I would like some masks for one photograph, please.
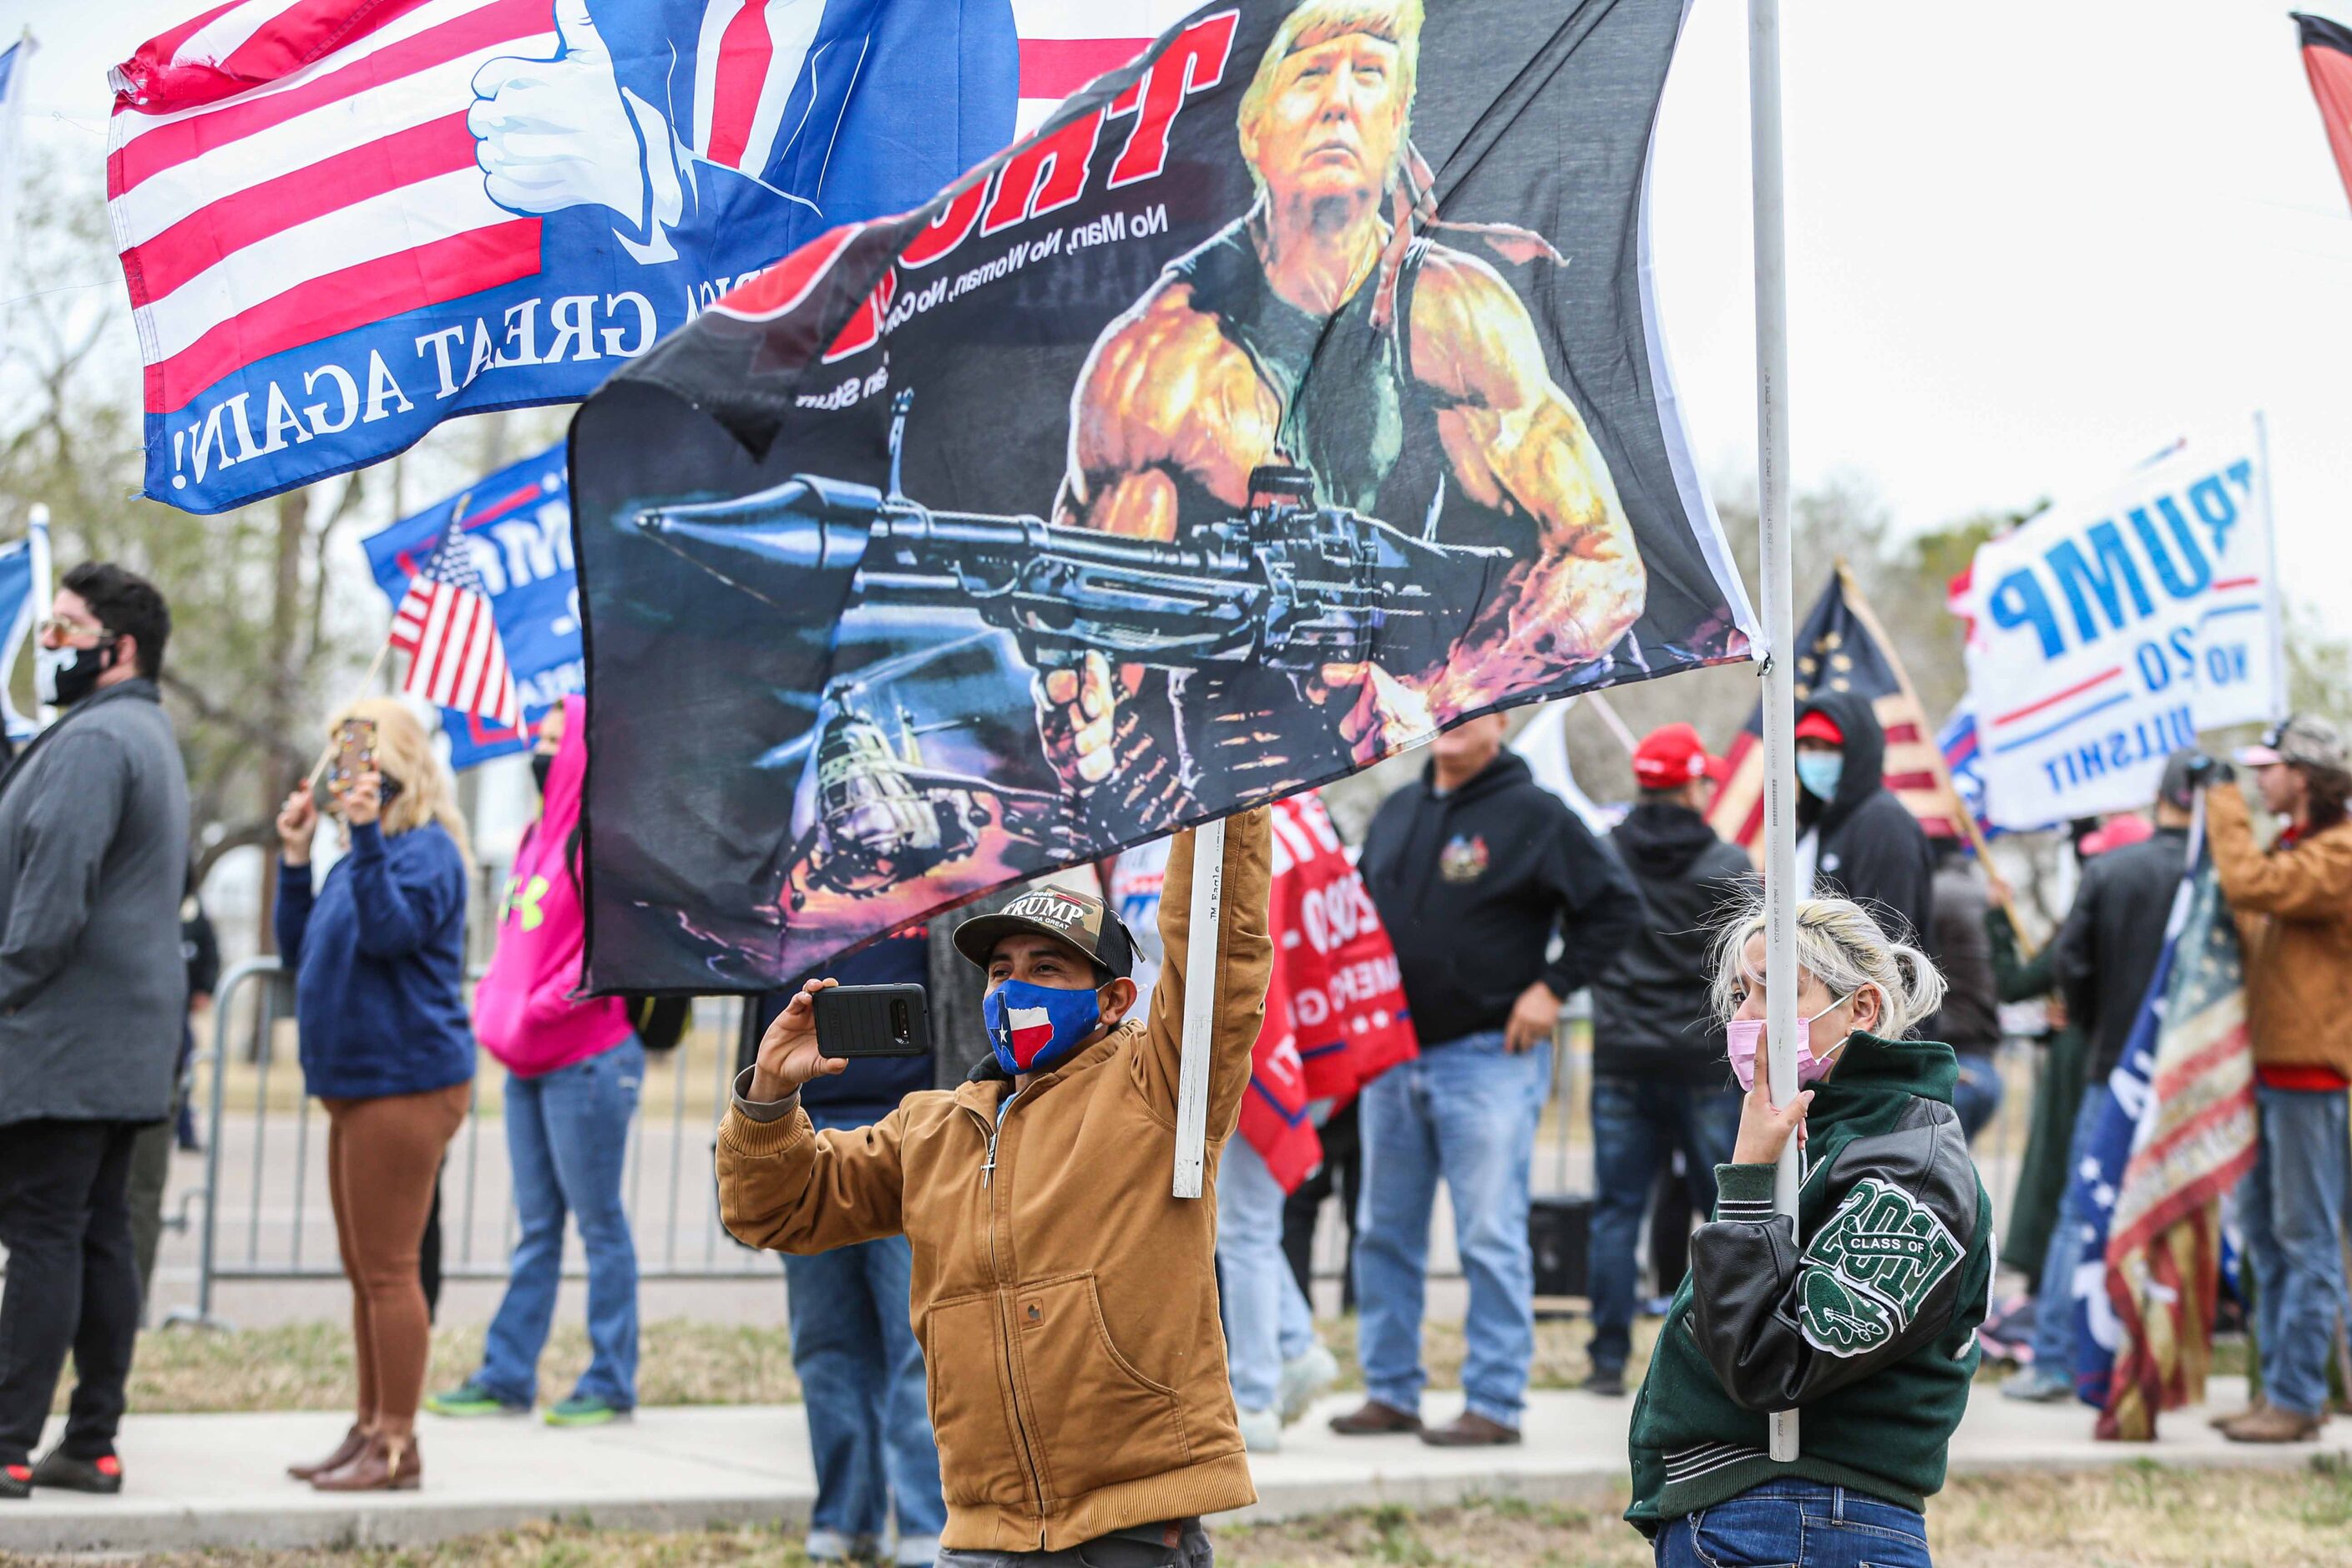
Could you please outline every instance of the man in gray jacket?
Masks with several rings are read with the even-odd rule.
[[[122,1484],[114,1445],[141,1307],[126,1192],[135,1132],[167,1117],[186,994],[177,914],[186,872],[188,803],[184,766],[155,684],[171,627],[167,605],[152,584],[113,564],[88,563],[66,575],[40,632],[40,695],[64,710],[0,778],[0,1237],[9,1259],[0,1306],[0,1498],[24,1497],[34,1485],[112,1493]],[[37,1465],[29,1462],[69,1349],[78,1374],[64,1439]]]

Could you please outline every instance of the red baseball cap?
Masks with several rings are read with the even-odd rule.
[[[1633,765],[1637,784],[1645,790],[1667,790],[1678,788],[1701,776],[1718,776],[1716,760],[1709,756],[1695,727],[1685,721],[1661,726],[1643,739],[1635,751]]]
[[[1802,716],[1796,724],[1793,738],[1797,740],[1816,739],[1842,746],[1845,738],[1841,727],[1825,712],[1817,710]]]

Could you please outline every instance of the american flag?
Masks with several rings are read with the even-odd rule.
[[[225,377],[282,352],[540,274],[541,222],[490,200],[467,120],[477,72],[493,59],[555,58],[562,41],[552,0],[228,0],[146,42],[115,71],[107,191],[143,356],[149,412],[176,411]],[[673,44],[691,52],[692,112],[677,132],[693,136],[698,156],[757,176],[776,145],[824,0],[672,0],[686,30]],[[1024,135],[1064,97],[1133,57],[1190,8],[1184,0],[1013,0],[1021,49],[1016,127]]]
[[[2238,931],[2207,854],[2182,885],[2156,976],[2107,1091],[2111,1099],[2095,1152],[2102,1178],[2091,1184],[2095,1231],[2084,1261],[2105,1264],[2077,1270],[2104,1285],[2104,1313],[2086,1305],[2077,1328],[2077,1382],[2105,1394],[2097,1436],[2143,1442],[2156,1437],[2158,1412],[2201,1401],[2210,1354],[2221,1251],[2221,1202],[2255,1162],[2254,1078]]]
[[[485,586],[475,564],[460,522],[461,505],[453,510],[448,529],[413,579],[391,622],[391,645],[411,657],[403,692],[509,731],[519,728],[521,715],[518,695]]]
[[[1891,645],[1842,561],[1792,640],[1797,653],[1794,693],[1800,706],[1816,691],[1848,691],[1869,699],[1885,734],[1884,782],[1934,838],[1965,837],[1941,765],[1952,753],[1940,748]],[[1727,777],[1708,815],[1719,835],[1760,857],[1763,800],[1762,709],[1760,705],[1726,753]]]

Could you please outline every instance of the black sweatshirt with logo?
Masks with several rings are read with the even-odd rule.
[[[1567,805],[1536,784],[1524,760],[1506,751],[1475,777],[1449,794],[1435,791],[1432,770],[1383,802],[1367,834],[1359,869],[1399,954],[1404,989],[1418,1037],[1424,1048],[1504,1026],[1517,997],[1538,979],[1562,999],[1592,980],[1635,931],[1643,917],[1639,897],[1617,859]],[[1547,958],[1555,931],[1563,940],[1558,957]]]

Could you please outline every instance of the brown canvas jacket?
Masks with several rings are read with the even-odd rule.
[[[730,1109],[720,1128],[716,1157],[722,1215],[730,1233],[757,1247],[807,1254],[903,1232],[913,1246],[910,1315],[922,1347],[948,1514],[943,1543],[970,1550],[1058,1551],[1128,1527],[1239,1508],[1255,1500],[1228,1383],[1214,1274],[1215,1166],[1245,1091],[1269,974],[1270,827],[1263,808],[1229,819],[1209,1102],[1206,1196],[1184,1201],[1171,1196],[1193,849],[1190,832],[1175,841],[1159,917],[1166,957],[1148,1020],[1134,1020],[1017,1094],[1000,1078],[910,1096],[883,1121],[860,1131],[814,1132],[802,1110],[765,1123]]]
[[[2289,848],[2266,852],[2254,841],[2248,805],[2236,787],[2206,792],[2208,831],[2221,887],[2237,920],[2244,949],[2250,1027],[2257,1066],[2320,1066],[2352,1078],[2352,823],[2342,823],[2309,837]]]

